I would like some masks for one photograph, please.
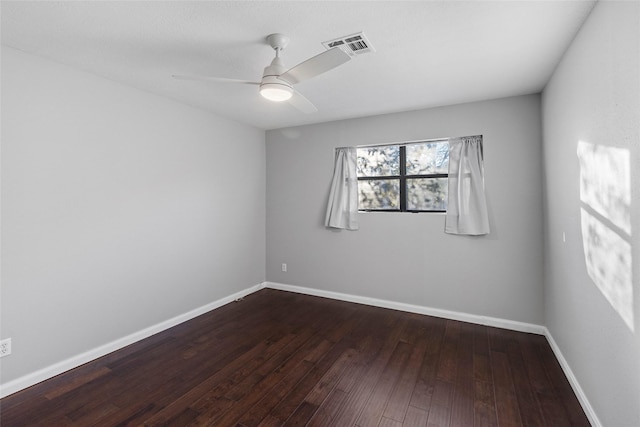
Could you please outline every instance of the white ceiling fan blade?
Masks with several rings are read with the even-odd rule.
[[[292,97],[288,101],[290,104],[300,111],[307,114],[313,113],[319,111],[310,101],[297,91],[294,90]]]
[[[241,84],[256,85],[260,85],[260,82],[256,82],[243,80],[233,79],[217,77],[204,76],[190,75],[172,75],[173,79],[184,80],[207,81],[211,82],[222,83],[230,83]]]
[[[339,48],[336,47],[319,54],[295,66],[278,77],[292,84],[296,84],[302,81],[309,79],[332,69],[350,60],[350,56]]]

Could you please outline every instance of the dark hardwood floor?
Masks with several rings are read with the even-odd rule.
[[[211,426],[500,426],[589,426],[589,422],[544,337],[420,315],[273,290],[265,289],[73,370],[0,400],[1,426],[122,426],[126,425]]]

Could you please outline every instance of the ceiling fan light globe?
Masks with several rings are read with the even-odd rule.
[[[260,90],[260,94],[266,99],[270,101],[277,102],[281,102],[289,100],[293,94],[293,90],[290,86],[274,83],[266,83],[261,85]]]

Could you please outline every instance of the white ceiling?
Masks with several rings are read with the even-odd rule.
[[[350,1],[147,1],[1,2],[2,44],[51,59],[146,91],[162,95],[262,129],[268,129],[540,92],[566,49],[593,6],[594,1]],[[321,42],[363,30],[377,52],[360,56],[331,71],[299,84],[295,87],[318,107],[318,112],[306,115],[285,104],[275,104],[260,98],[256,87],[171,79],[171,74],[198,74],[258,81],[273,56],[273,51],[264,40],[269,33],[281,32],[292,39],[283,55],[284,63],[290,67],[325,50]]]

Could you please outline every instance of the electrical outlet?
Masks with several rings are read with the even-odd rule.
[[[2,357],[7,356],[11,354],[11,338],[9,338],[4,340],[0,341],[0,357]]]
[[[287,265],[286,263],[282,263],[282,264],[281,268],[282,272],[287,272]]]

